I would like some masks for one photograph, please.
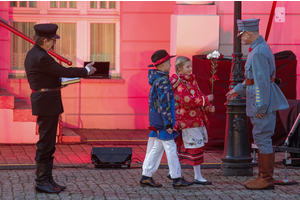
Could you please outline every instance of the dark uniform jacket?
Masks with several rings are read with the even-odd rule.
[[[34,45],[34,46],[27,54],[25,60],[25,68],[27,76],[28,81],[32,90],[38,90],[44,88],[61,88],[61,77],[65,77],[70,78],[79,77],[83,78],[87,76],[87,70],[84,68],[76,68],[72,67],[68,68],[64,67],[58,63],[42,48],[38,45]],[[31,94],[32,114],[39,116],[52,116],[61,114],[63,112],[63,108],[60,91],[49,91],[45,92],[34,92]]]

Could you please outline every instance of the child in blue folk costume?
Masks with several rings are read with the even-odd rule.
[[[155,67],[158,69],[149,69],[148,81],[151,86],[149,96],[149,121],[150,125],[149,129],[151,130],[148,143],[147,152],[143,165],[142,177],[139,184],[142,186],[161,187],[162,185],[154,181],[152,177],[158,168],[164,151],[165,150],[167,157],[170,174],[173,179],[173,187],[175,188],[190,185],[194,183],[187,182],[184,178],[181,177],[181,169],[178,157],[176,144],[174,140],[179,134],[177,131],[173,130],[175,123],[175,104],[173,91],[171,83],[169,79],[170,58],[175,57],[170,55],[164,50],[158,50],[150,57],[153,63],[147,67]]]

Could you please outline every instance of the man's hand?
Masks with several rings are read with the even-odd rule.
[[[173,132],[173,129],[169,128],[165,130],[170,134],[174,133]]]
[[[208,101],[213,101],[214,97],[214,95],[212,94],[208,95],[207,94]]]
[[[93,66],[95,62],[92,62],[88,64],[84,67],[89,68],[89,70],[90,70],[88,75],[92,75],[93,74],[98,70],[94,67]]]
[[[230,99],[235,99],[239,94],[233,89],[229,91],[226,95],[227,101]]]
[[[266,115],[262,113],[263,114],[256,114],[256,115],[257,118],[264,119],[262,118]]]

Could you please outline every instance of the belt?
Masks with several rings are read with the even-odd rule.
[[[248,86],[256,84],[254,82],[254,79],[247,79],[246,77],[245,82],[245,84]],[[270,77],[270,83],[274,82],[275,78],[274,77]]]
[[[56,91],[60,91],[61,88],[59,87],[55,88],[42,88],[37,90],[33,90],[32,88],[32,93],[37,92],[41,92]]]

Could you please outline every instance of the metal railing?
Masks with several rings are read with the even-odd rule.
[[[4,21],[0,18],[0,26],[5,28],[15,34],[29,42],[33,44],[35,44],[35,42],[30,38],[21,32],[17,30],[11,26],[9,25]],[[69,65],[70,66],[72,65],[72,61],[70,61],[67,59],[59,55],[58,54],[51,51],[48,51],[48,53],[56,58],[61,62],[63,62]]]

